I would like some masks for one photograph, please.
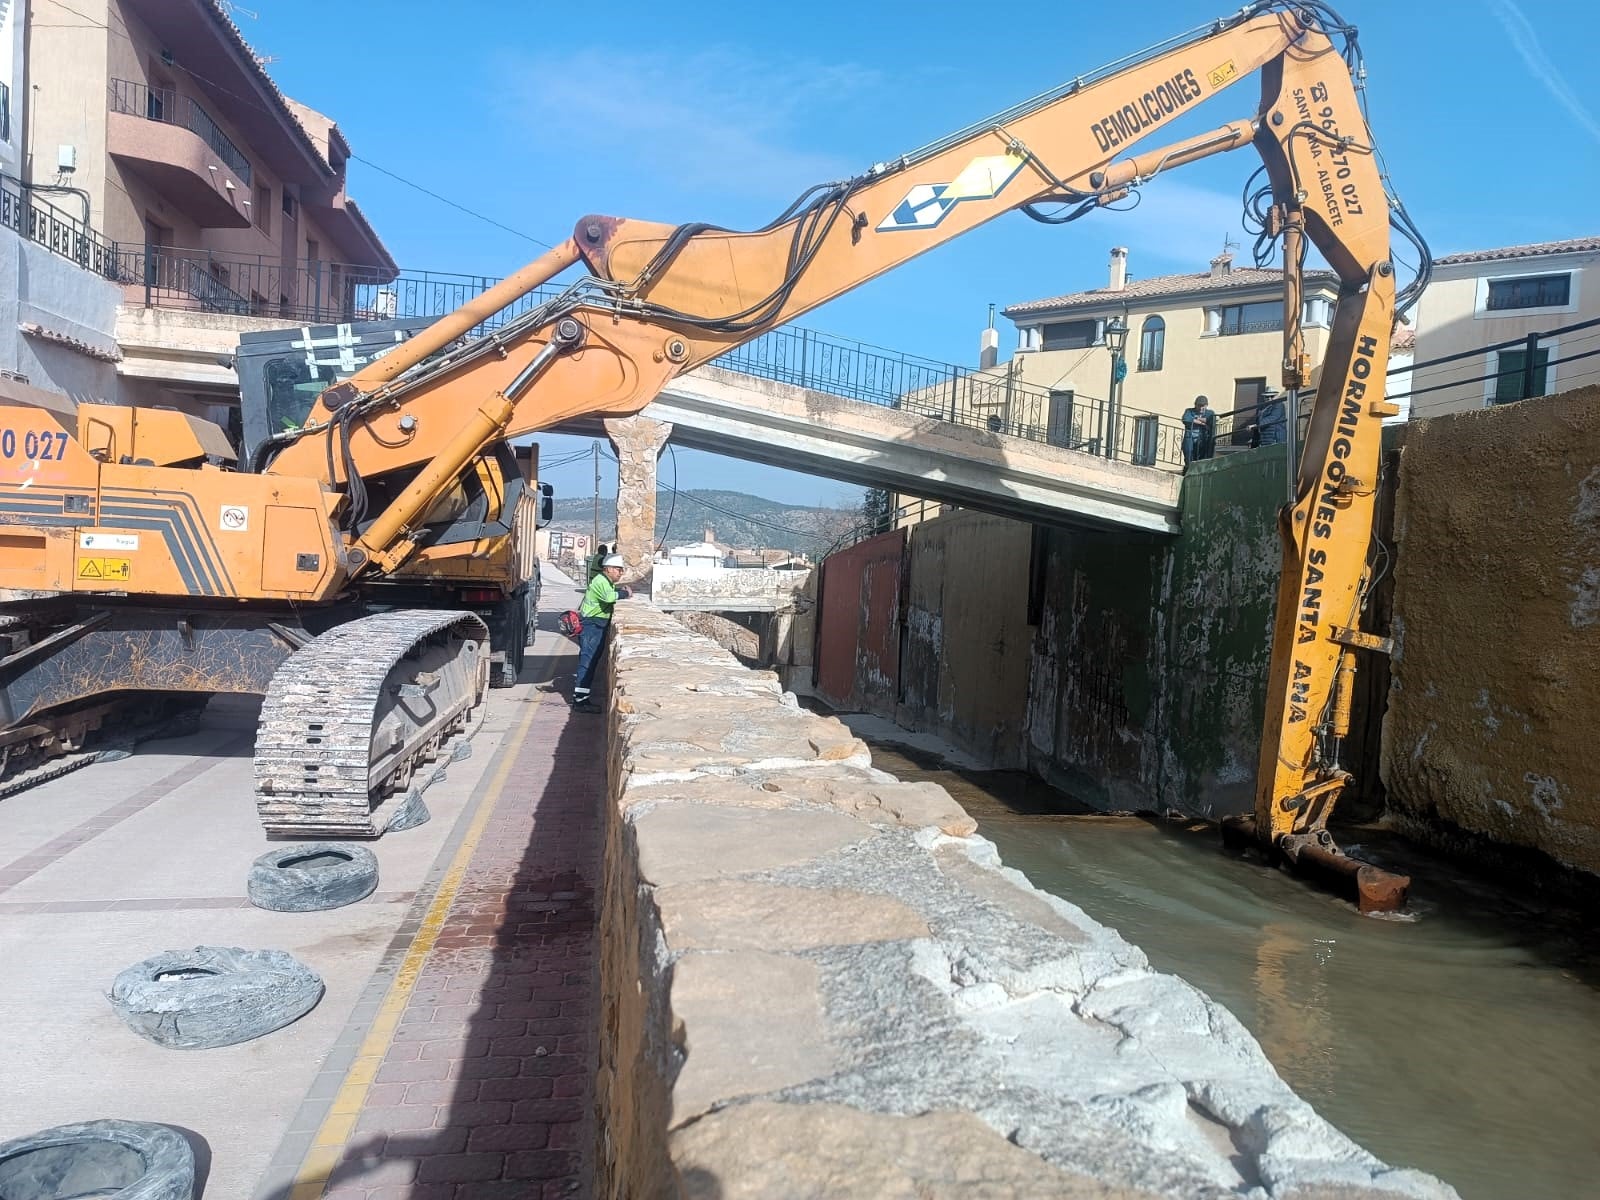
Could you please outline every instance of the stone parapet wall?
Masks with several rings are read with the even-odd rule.
[[[779,570],[768,568],[708,568],[656,563],[653,570],[651,602],[664,609],[678,609],[720,611],[768,611],[789,610],[796,607],[797,596],[805,592],[811,570]]]
[[[1416,1172],[1390,1170],[1326,1124],[1280,1081],[1254,1040],[1227,1011],[1177,978],[1153,972],[1141,951],[1005,867],[966,813],[937,785],[902,783],[870,766],[869,750],[836,720],[802,711],[771,674],[744,670],[731,656],[641,600],[620,603],[613,626],[602,935],[602,1027],[597,1194],[610,1200],[931,1197],[1451,1197],[1452,1190]]]

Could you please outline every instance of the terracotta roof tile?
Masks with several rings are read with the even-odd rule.
[[[1012,305],[1002,311],[1007,317],[1074,308],[1101,307],[1123,301],[1132,301],[1182,295],[1241,290],[1282,284],[1282,269],[1237,268],[1214,278],[1209,272],[1163,276],[1131,281],[1120,291],[1100,288]],[[1306,271],[1303,282],[1308,286],[1321,283],[1334,284],[1337,278],[1330,271]]]
[[[203,6],[218,26],[235,44],[236,49],[243,58],[252,65],[258,80],[275,103],[280,114],[295,131],[311,154],[319,170],[331,177],[335,173],[325,154],[305,128],[298,116],[291,108],[287,97],[281,92],[225,9],[215,0],[204,0]]]
[[[1573,252],[1600,251],[1600,237],[1584,237],[1563,240],[1519,245],[1486,250],[1465,252],[1439,257],[1433,261],[1436,266],[1494,261]]]

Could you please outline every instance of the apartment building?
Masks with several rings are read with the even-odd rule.
[[[87,198],[69,188],[30,189],[22,183],[24,105],[31,79],[27,63],[26,5],[0,1],[0,395],[11,401],[44,406],[69,420],[76,401],[107,398],[115,394],[117,351],[114,331],[120,290],[105,279],[106,249],[87,224]]]
[[[1433,278],[1417,305],[1414,362],[1410,378],[1410,414],[1425,417],[1549,394],[1600,381],[1600,237],[1587,237],[1452,254],[1435,259]]]
[[[1115,247],[1111,253],[1107,286],[1009,305],[1002,313],[1016,325],[1018,344],[1011,366],[1018,384],[1048,393],[1053,410],[1072,409],[1077,396],[1104,398],[1110,393],[1112,362],[1104,340],[1107,323],[1119,317],[1128,331],[1124,354],[1128,370],[1121,384],[1122,410],[1174,419],[1202,393],[1219,414],[1253,407],[1264,392],[1280,390],[1283,350],[1283,272],[1279,269],[1238,268],[1227,251],[1212,259],[1206,272],[1137,278],[1129,276],[1127,250]],[[1309,271],[1305,273],[1301,318],[1311,367],[1321,363],[1338,286],[1331,271]]]
[[[30,87],[20,174],[28,185],[73,189],[86,205],[88,222],[109,246],[114,265],[105,272],[122,288],[120,392],[124,402],[173,405],[217,419],[238,394],[227,359],[240,330],[375,316],[381,306],[378,289],[397,274],[393,259],[344,186],[350,147],[333,120],[282,95],[221,5],[210,0],[34,0],[28,18]]]

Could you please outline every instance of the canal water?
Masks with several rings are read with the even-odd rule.
[[[1343,1132],[1390,1164],[1419,1168],[1448,1181],[1468,1200],[1600,1197],[1600,951],[1587,924],[1574,914],[1510,895],[1373,838],[1365,847],[1372,859],[1415,872],[1410,919],[1364,918],[1351,906],[1280,873],[1222,853],[1214,827],[1096,814],[1025,774],[951,769],[936,753],[895,744],[872,744],[874,765],[907,780],[931,780],[946,787],[1012,865],[1042,889],[1069,900],[1143,949],[1155,968],[1182,976],[1227,1007],[1252,1031],[1286,1082]]]

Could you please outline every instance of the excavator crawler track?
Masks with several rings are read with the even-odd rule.
[[[484,703],[488,681],[488,629],[476,615],[460,612],[400,610],[352,620],[321,635],[288,658],[274,676],[261,710],[255,761],[257,809],[269,837],[378,837],[403,801],[417,768],[439,757],[446,741],[471,728]]]

